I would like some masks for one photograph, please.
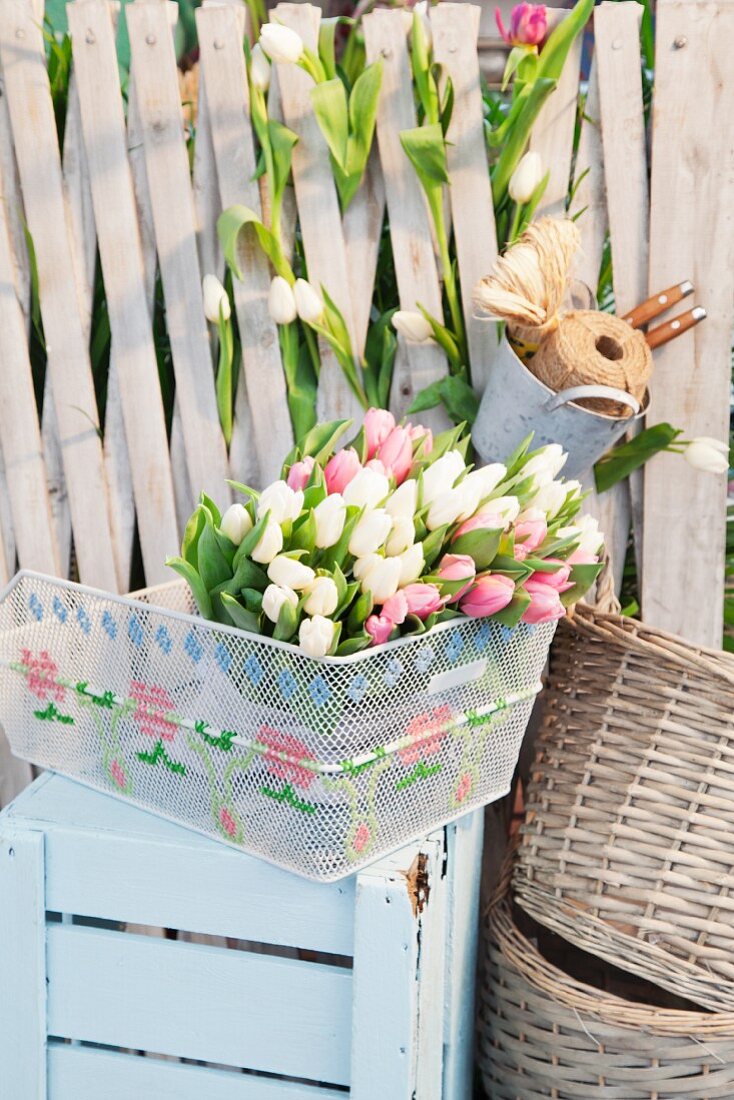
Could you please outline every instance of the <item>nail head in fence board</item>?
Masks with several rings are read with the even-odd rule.
[[[568,191],[572,159],[574,134],[578,104],[580,68],[583,36],[579,35],[571,46],[556,88],[549,96],[538,115],[531,134],[529,148],[540,154],[544,171],[550,170],[549,183],[535,217],[540,217],[545,214],[563,217]],[[559,13],[559,18],[566,18],[566,13]]]
[[[163,287],[166,301],[166,320],[171,346],[190,483],[195,493],[204,488],[223,502],[229,503],[227,454],[219,422],[207,325],[204,313],[196,239],[196,221],[183,127],[175,57],[166,4],[136,3],[125,8],[141,124],[147,178]]]
[[[13,1005],[0,1032],[0,1063],[2,1070],[0,1093],[1,1100],[46,1100],[46,979],[44,869],[44,837],[41,831],[13,831],[4,823],[0,837],[0,918],[0,971],[3,983],[3,999],[6,1005]]]
[[[71,512],[80,577],[87,584],[113,591],[117,586],[109,521],[102,447],[96,428],[98,417],[88,349],[79,310],[63,187],[55,121],[46,68],[42,29],[25,3],[14,1],[0,5],[0,49],[27,221],[35,246],[43,321]]]
[[[734,130],[731,124],[734,83],[730,44],[734,36],[734,5],[723,0],[688,4],[672,0],[660,0],[657,8],[656,87],[653,121],[649,292],[687,277],[695,283],[697,298],[709,311],[704,323],[657,351],[648,421],[667,421],[682,429],[687,438],[707,434],[723,441],[728,438],[734,284]],[[645,526],[643,546],[642,610],[646,622],[680,634],[695,644],[720,646],[722,631],[725,530],[726,475],[705,474],[692,468],[678,456],[661,453],[645,466]]]
[[[270,315],[267,304],[271,278],[268,260],[258,245],[253,231],[247,230],[240,241],[239,258],[244,280],[232,279],[241,339],[247,402],[251,411],[252,435],[241,442],[251,447],[254,438],[258,466],[263,485],[278,478],[282,457],[293,447],[293,436],[277,328]],[[255,179],[256,159],[251,125],[246,66],[242,47],[242,12],[230,6],[199,9],[197,20],[202,64],[206,82],[209,122],[218,174],[221,209],[239,202],[261,215],[259,187]],[[243,436],[245,425],[238,425]]]
[[[72,37],[84,140],[97,225],[124,426],[130,449],[131,471],[137,505],[141,547],[146,577],[151,584],[168,579],[165,558],[176,550],[178,539],[165,419],[160,393],[157,361],[145,290],[143,262],[131,176],[126,153],[125,124],[117,72],[114,32],[106,0],[78,1],[67,8]]]
[[[455,98],[451,124],[447,136],[449,144],[447,150],[448,171],[451,182],[449,192],[471,363],[472,384],[479,394],[484,389],[497,343],[497,325],[474,315],[473,291],[480,279],[489,273],[497,256],[496,229],[484,131],[484,119],[477,45],[481,8],[471,4],[441,3],[431,9],[435,60],[442,65],[453,83]]]
[[[327,146],[313,111],[311,100],[312,78],[295,65],[278,63],[276,68],[285,124],[300,137],[293,150],[292,169],[296,201],[309,279],[316,287],[324,287],[342,313],[355,353],[358,345],[340,208]],[[320,340],[321,369],[317,400],[317,415],[319,420],[348,417],[360,422],[363,415],[359,402],[349,386],[334,353]],[[281,3],[273,12],[277,20],[299,33],[307,48],[317,50],[321,11],[314,5]]]

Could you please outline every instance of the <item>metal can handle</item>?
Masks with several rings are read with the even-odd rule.
[[[640,410],[640,403],[630,394],[617,388],[601,385],[581,385],[566,389],[552,396],[546,403],[546,409],[552,412],[564,405],[582,398],[605,398],[628,406],[632,411],[633,415],[637,415]]]

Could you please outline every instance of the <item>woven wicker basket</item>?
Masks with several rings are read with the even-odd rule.
[[[537,744],[538,756],[526,794],[527,815],[514,878],[517,902],[532,916],[573,943],[613,963],[623,959],[625,968],[687,999],[714,1010],[734,1010],[734,658],[719,652],[696,649],[681,640],[624,617],[578,606],[574,619],[560,626],[552,653],[546,715]]]
[[[506,897],[492,909],[485,931],[486,954],[479,1015],[478,1060],[486,1095],[493,1100],[530,1100],[551,1097],[561,1100],[710,1100],[734,1097],[734,1014],[698,1012],[655,987],[624,975],[592,958],[569,949],[574,967],[585,975],[596,968],[597,986],[586,984],[548,960],[535,943],[536,934],[555,939],[532,922],[531,939],[518,926]],[[650,990],[660,1004],[635,1000]]]

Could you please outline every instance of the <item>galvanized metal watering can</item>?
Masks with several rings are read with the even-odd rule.
[[[534,448],[550,443],[560,443],[569,456],[563,473],[566,477],[588,480],[593,464],[643,417],[646,411],[647,397],[642,405],[630,394],[617,388],[595,384],[575,386],[557,393],[551,390],[532,374],[515,353],[504,336],[498,348],[472,431],[472,443],[485,463],[500,460],[514,449],[532,432]],[[633,411],[630,417],[617,417],[596,412],[577,405],[577,401],[586,398],[606,398],[627,406]]]

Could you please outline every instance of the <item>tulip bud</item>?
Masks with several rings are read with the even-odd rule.
[[[328,462],[324,470],[324,475],[328,493],[338,493],[343,494],[347,486],[362,468],[358,455],[353,448],[346,448],[335,453]]]
[[[543,176],[543,167],[541,157],[537,152],[528,151],[520,160],[511,176],[508,187],[509,194],[513,201],[520,205],[527,204],[531,199]]]
[[[267,91],[270,83],[271,73],[271,68],[270,63],[259,42],[254,45],[251,52],[250,83],[253,88],[263,91]]]
[[[261,518],[266,512],[270,512],[271,519],[280,524],[297,519],[302,512],[304,497],[302,490],[295,491],[289,487],[285,481],[280,480],[273,483],[262,492],[257,504],[257,518]]]
[[[577,518],[576,523],[577,530],[580,530],[580,536],[578,549],[584,552],[594,555],[598,555],[604,544],[604,537],[603,533],[599,531],[598,521],[595,517],[588,515],[582,515]]]
[[[478,529],[487,530],[507,530],[512,522],[516,519],[520,511],[520,507],[518,499],[512,496],[507,496],[488,501],[472,516],[461,524],[453,537],[457,538]]]
[[[534,475],[536,488],[539,488],[547,484],[555,478],[565,463],[568,456],[559,444],[548,444],[540,449],[522,468],[523,479]]]
[[[293,292],[298,315],[306,324],[319,324],[322,320],[324,312],[324,304],[320,295],[317,291],[307,280],[298,278],[293,288]]]
[[[299,641],[300,647],[308,656],[316,658],[325,656],[329,651],[334,640],[335,626],[334,622],[322,615],[315,615],[312,619],[306,618],[302,620],[299,630]]]
[[[395,427],[395,418],[389,411],[376,408],[371,408],[366,412],[363,424],[367,451],[367,458],[372,459],[379,448],[385,441]]]
[[[207,274],[203,277],[202,284],[204,311],[207,320],[214,324],[218,324],[220,317],[220,305],[224,320],[228,320],[231,315],[231,308],[228,296],[220,280],[214,274]]]
[[[253,561],[263,564],[269,564],[283,548],[283,537],[280,525],[270,517],[258,542],[250,555]]]
[[[420,444],[416,452],[420,456],[425,458],[432,452],[433,446],[433,435],[430,429],[420,425],[414,425],[406,424],[413,445]]]
[[[298,490],[303,490],[308,483],[315,464],[315,459],[311,456],[306,456],[302,459],[291,466],[287,476],[286,483],[291,489]]]
[[[313,583],[315,576],[315,571],[298,560],[284,554],[280,554],[271,560],[267,572],[269,579],[278,586],[291,588],[296,591],[307,588]]]
[[[382,509],[367,510],[361,515],[352,532],[348,545],[349,553],[358,558],[363,557],[374,552],[384,544],[390,532],[392,525],[392,518]]]
[[[467,486],[462,482],[455,488],[442,493],[435,498],[431,504],[425,520],[427,528],[432,531],[440,527],[452,524],[462,515],[471,515],[476,508],[478,493],[476,487]]]
[[[511,46],[537,46],[542,43],[548,31],[547,6],[523,2],[514,6],[511,13],[511,24],[508,32],[504,27],[499,8],[494,12],[498,28],[502,37]]]
[[[549,519],[553,519],[561,509],[567,496],[567,492],[565,484],[559,481],[551,481],[539,489],[532,499],[532,506],[537,508],[544,512]]]
[[[276,324],[285,325],[295,321],[297,314],[296,301],[293,290],[288,282],[284,277],[276,275],[271,282],[268,298],[268,308],[271,318]]]
[[[453,449],[442,456],[423,471],[422,476],[422,501],[423,505],[429,504],[441,494],[452,488],[460,475],[464,472],[466,465],[463,457],[459,451]]]
[[[409,474],[412,464],[412,442],[408,429],[401,427],[395,427],[380,447],[378,453],[378,458],[383,464],[387,471],[392,474],[397,485],[401,484]]]
[[[419,578],[424,568],[424,555],[422,543],[416,543],[395,558],[389,559],[391,561],[396,561],[400,563],[400,568],[399,585],[401,588],[411,583]]]
[[[249,513],[243,505],[237,503],[230,506],[221,517],[220,530],[233,543],[238,546],[253,527],[253,523]]]
[[[260,38],[259,42],[265,54],[274,62],[289,63],[297,63],[303,54],[304,46],[301,38],[296,31],[277,23],[268,22],[261,27]]]
[[[479,577],[470,591],[462,600],[460,604],[460,610],[467,616],[478,618],[488,617],[497,613],[507,606],[513,598],[515,585],[511,578],[498,574],[486,574]]]
[[[427,319],[419,311],[398,310],[393,314],[391,322],[396,331],[408,341],[421,344],[432,341],[433,335],[431,326]]]
[[[420,18],[424,33],[427,48],[430,49],[433,41],[432,34],[432,29],[428,14],[429,7],[428,0],[417,0],[413,9],[414,13]]]
[[[343,493],[344,499],[347,505],[374,509],[386,499],[390,490],[390,485],[387,476],[373,469],[363,468],[352,478]]]
[[[418,481],[411,479],[406,481],[390,495],[384,506],[386,511],[394,518],[398,516],[406,516],[412,520],[417,510],[417,501]]]
[[[270,584],[266,588],[263,594],[262,605],[263,612],[271,622],[277,623],[280,615],[281,610],[284,604],[289,603],[296,609],[298,602],[298,596],[292,589],[274,584]]]
[[[314,515],[316,526],[316,533],[315,544],[317,548],[322,549],[332,546],[338,542],[343,530],[346,517],[346,506],[342,496],[338,493],[332,493],[319,503],[314,510]]]
[[[559,593],[573,587],[573,583],[569,579],[571,571],[571,564],[562,561],[556,558],[547,558],[546,561],[559,567],[555,573],[536,571],[528,579],[539,584],[545,584],[552,588]]]
[[[416,616],[424,621],[430,615],[442,609],[444,603],[437,585],[424,583],[412,583],[402,588],[402,594],[407,601],[408,613]]]
[[[399,515],[392,518],[392,529],[385,545],[385,552],[387,556],[397,556],[413,545],[415,538],[415,531],[413,517]]]
[[[683,453],[686,460],[692,467],[704,472],[717,473],[724,473],[729,471],[729,448],[727,444],[712,437],[703,436],[694,438],[687,444]]]
[[[446,554],[441,561],[437,574],[442,580],[450,582],[463,581],[468,582],[455,593],[447,598],[448,603],[458,602],[471,586],[475,576],[476,570],[475,562],[471,556],[463,554]]]
[[[519,515],[515,525],[515,559],[523,560],[543,543],[547,534],[547,523],[545,514],[541,509],[532,507],[525,510]]]
[[[461,513],[458,519],[463,521],[473,514],[480,503],[488,498],[505,476],[507,471],[505,466],[500,463],[494,463],[475,470],[469,473],[460,484],[467,495],[467,500],[470,504],[472,499],[476,498],[476,503],[474,507]]]
[[[395,628],[395,624],[386,616],[373,614],[368,617],[365,623],[365,631],[372,637],[371,646],[376,646],[386,643],[389,639],[390,635]]]
[[[327,576],[317,576],[309,588],[303,607],[305,612],[309,615],[331,616],[338,606],[338,590],[336,584],[332,578]]]
[[[538,580],[536,576],[531,576],[524,584],[525,591],[532,599],[522,617],[522,621],[529,624],[535,624],[559,620],[564,616],[565,610],[561,602],[559,592],[550,585]]]
[[[405,620],[409,612],[408,601],[402,591],[398,590],[383,604],[382,611],[382,616],[392,621],[393,624],[398,625],[402,624]]]
[[[374,603],[378,605],[384,604],[398,589],[401,573],[401,558],[384,558],[374,553],[356,561],[353,568],[354,577],[360,581],[360,585],[363,592],[371,592]]]

